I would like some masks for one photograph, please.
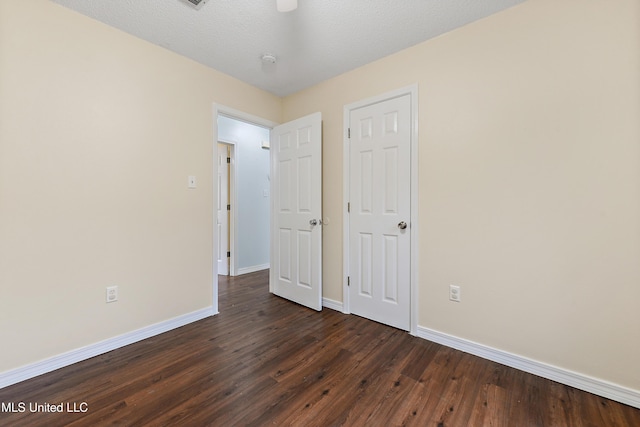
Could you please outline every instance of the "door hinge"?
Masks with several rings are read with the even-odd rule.
[[[227,252],[227,257],[230,257],[231,255],[230,251]]]
[[[347,212],[350,213],[350,202],[348,202],[347,205]]]
[[[227,206],[227,210],[230,211],[231,210],[231,206],[229,203]]]
[[[350,286],[350,278],[348,275],[347,280],[347,285]]]
[[[351,137],[350,128],[348,128],[348,137],[350,140]]]
[[[229,157],[227,157],[227,163],[230,164],[231,162],[231,158]]]

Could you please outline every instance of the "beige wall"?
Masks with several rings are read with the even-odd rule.
[[[280,122],[281,99],[45,0],[1,0],[0,5],[0,343],[0,372],[5,371],[212,305],[213,161],[213,102]],[[120,301],[105,305],[105,286],[119,285]],[[198,189],[186,189],[188,175],[197,175]]]
[[[324,216],[332,220],[324,232],[324,297],[342,301],[342,137],[343,105],[417,82],[419,86],[420,151],[419,156],[420,210],[419,325],[640,391],[640,308],[640,84],[640,3],[636,0],[531,0],[513,8],[338,77],[284,99],[283,120],[289,120],[320,109],[324,123]],[[463,301],[456,304],[448,301],[448,284],[461,285]]]

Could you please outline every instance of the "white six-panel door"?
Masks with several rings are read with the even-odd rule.
[[[355,109],[350,112],[349,160],[350,164],[349,189],[349,308],[352,313],[405,330],[410,330],[411,258],[411,98],[408,94],[403,96]]]
[[[276,127],[271,131],[271,180],[272,210],[270,290],[275,294],[316,310],[322,310],[322,161],[321,113],[316,113]]]

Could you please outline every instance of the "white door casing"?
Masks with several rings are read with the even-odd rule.
[[[347,189],[346,253],[347,285],[345,295],[346,311],[408,331],[415,328],[412,313],[414,291],[412,261],[412,229],[415,223],[412,205],[412,140],[414,132],[412,110],[412,94],[405,91],[377,101],[345,108],[345,120],[349,129],[346,180],[348,180]]]
[[[225,275],[229,275],[229,258],[227,255],[229,251],[229,221],[230,219],[228,207],[230,203],[229,198],[229,164],[227,159],[229,159],[228,146],[225,144],[218,143],[218,154],[217,169],[218,179],[217,216],[218,256],[218,274]]]
[[[270,290],[277,295],[316,310],[322,310],[322,146],[321,113],[316,113],[275,127],[271,133],[271,194],[272,198],[271,219],[271,257]]]

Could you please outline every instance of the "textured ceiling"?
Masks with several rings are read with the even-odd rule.
[[[175,52],[279,96],[285,96],[365,64],[520,3],[525,0],[299,0],[299,8],[293,12],[281,13],[276,11],[276,0],[209,0],[199,11],[181,0],[51,0],[76,11]],[[277,59],[276,64],[264,64],[260,58],[265,53],[273,54]]]

